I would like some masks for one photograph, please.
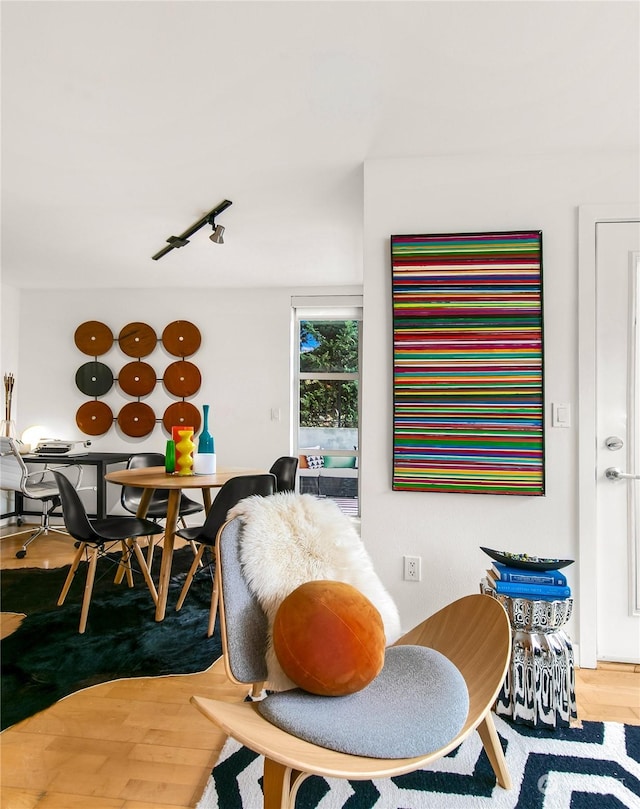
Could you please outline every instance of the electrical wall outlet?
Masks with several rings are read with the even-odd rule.
[[[405,581],[421,581],[421,557],[417,556],[403,556],[404,564],[404,575],[403,577]]]

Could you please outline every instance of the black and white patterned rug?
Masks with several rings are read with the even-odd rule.
[[[426,769],[389,779],[369,781],[351,781],[313,777],[302,783],[294,809],[485,809],[636,809],[640,809],[640,727],[614,723],[584,722],[582,727],[540,730],[512,724],[495,716],[496,727],[501,738],[514,788],[508,791],[498,787],[477,733],[472,734],[459,748]],[[230,738],[226,743],[197,809],[262,809],[262,758]]]

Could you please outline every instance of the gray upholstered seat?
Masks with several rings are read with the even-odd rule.
[[[457,735],[466,721],[469,703],[466,685],[458,669],[438,651],[418,646],[400,646],[387,649],[383,670],[366,688],[351,695],[338,697],[317,696],[298,689],[270,695],[257,706],[263,716],[277,726],[298,737],[323,747],[351,754],[380,758],[404,758],[424,755],[441,748]]]

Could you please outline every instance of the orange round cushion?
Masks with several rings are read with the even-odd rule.
[[[349,584],[333,581],[321,580],[304,583],[285,598],[277,611],[273,627],[274,651],[285,674],[299,687],[314,694],[332,696],[351,694],[364,688],[379,674],[384,662],[385,637],[382,619],[377,609],[359,590]]]

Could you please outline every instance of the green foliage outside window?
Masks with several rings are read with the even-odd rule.
[[[300,325],[300,371],[304,373],[327,372],[358,373],[358,321],[302,321]]]
[[[358,321],[301,321],[300,326],[300,373],[358,373]],[[356,380],[316,379],[303,379],[300,383],[300,427],[358,427],[358,384]]]

